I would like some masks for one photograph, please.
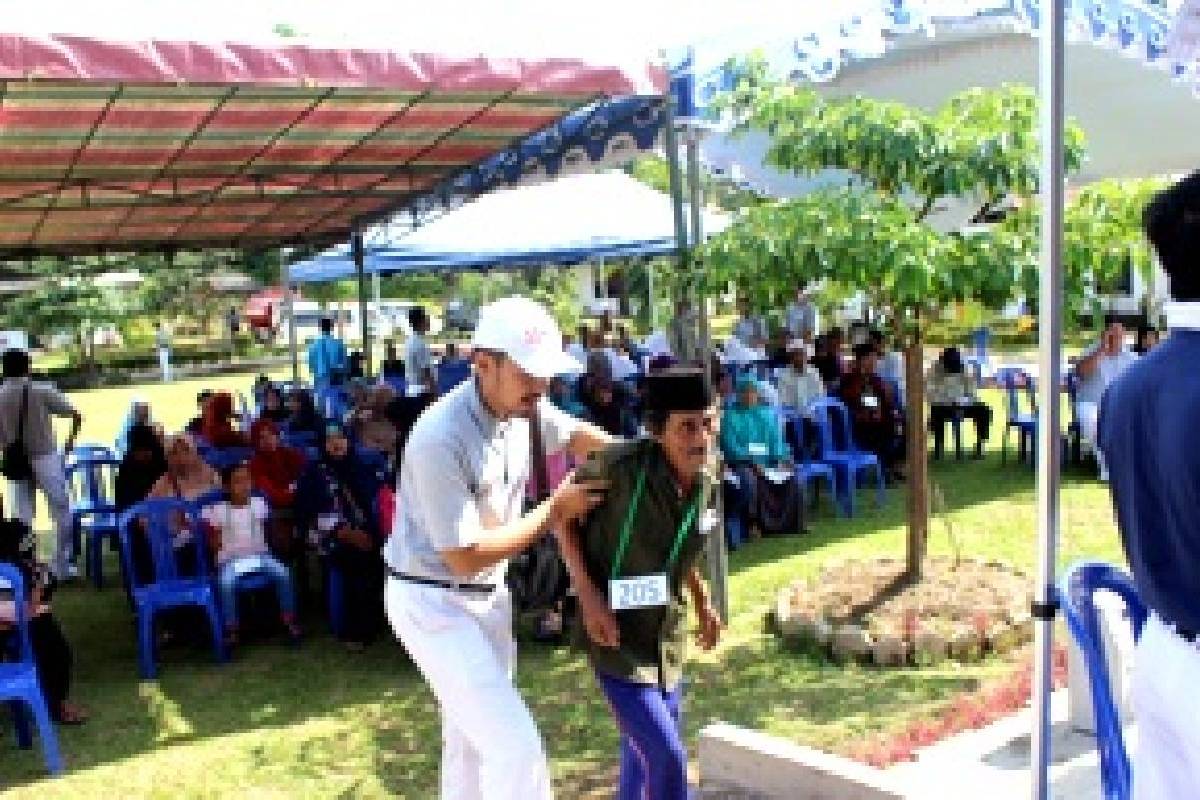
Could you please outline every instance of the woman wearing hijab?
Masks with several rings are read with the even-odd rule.
[[[154,486],[167,470],[167,463],[165,451],[156,431],[148,425],[134,425],[126,434],[127,448],[116,473],[114,492],[114,500],[117,512],[121,513],[147,498]]]
[[[305,390],[297,389],[289,395],[287,404],[290,414],[284,425],[284,430],[289,433],[310,433],[316,436],[321,436],[323,427],[323,420],[317,410],[311,393]]]
[[[350,650],[358,651],[375,638],[382,615],[382,583],[383,573],[380,549],[383,540],[374,511],[374,503],[380,483],[377,473],[354,451],[347,432],[340,424],[330,423],[324,428],[319,460],[309,464],[299,482],[296,495],[296,517],[298,527],[342,575],[345,617],[342,637]]]
[[[189,434],[182,433],[167,437],[165,444],[166,470],[151,488],[148,498],[171,498],[194,502],[209,493],[222,487],[218,474],[201,459],[197,447]],[[133,566],[139,582],[149,580],[153,573],[153,561],[148,542],[143,534],[133,537],[132,548]],[[164,633],[169,639],[185,633],[189,637],[200,635],[200,630],[190,625],[190,618],[183,614],[168,613],[163,617]],[[178,540],[174,555],[181,571],[186,574],[195,572],[194,549],[186,541]],[[177,535],[185,532],[183,519],[178,519],[174,525]]]
[[[278,425],[282,425],[290,416],[291,412],[285,407],[283,396],[278,387],[273,384],[267,384],[262,391],[261,409],[258,415],[260,419],[264,418],[270,420]],[[251,438],[254,438],[252,433]]]
[[[296,549],[294,545],[295,539],[294,508],[297,484],[304,470],[306,460],[303,452],[281,443],[277,424],[270,419],[261,416],[251,427],[251,437],[253,452],[249,465],[253,487],[265,496],[271,511],[271,528],[269,534],[273,549],[286,559],[290,559]]]
[[[397,393],[387,384],[379,384],[366,389],[362,401],[353,413],[351,420],[361,445],[383,454],[390,461],[396,454],[398,432],[395,426],[387,417],[388,406]]]
[[[236,417],[232,395],[226,392],[218,392],[209,399],[204,409],[200,434],[209,445],[216,448],[245,447],[249,445],[246,435],[234,427],[232,421]]]
[[[131,402],[127,411],[122,427],[115,444],[117,458],[124,458],[130,447],[129,440],[130,431],[136,426],[146,426],[153,427],[150,405],[143,397],[135,397]]]

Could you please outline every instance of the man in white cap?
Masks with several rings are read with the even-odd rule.
[[[441,797],[445,799],[541,800],[552,796],[547,761],[535,723],[513,683],[516,646],[512,634],[512,606],[504,578],[506,561],[550,531],[558,532],[602,501],[604,484],[566,479],[547,500],[522,516],[525,488],[531,472],[530,417],[539,420],[546,455],[565,449],[581,458],[612,441],[605,433],[556,409],[544,397],[553,376],[581,369],[563,350],[559,328],[544,307],[522,297],[508,297],[483,307],[473,338],[474,377],[439,398],[416,422],[402,457],[394,531],[384,551],[389,576],[384,603],[390,623],[437,698],[442,719]]]

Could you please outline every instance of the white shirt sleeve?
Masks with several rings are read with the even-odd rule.
[[[538,403],[538,414],[542,429],[542,441],[544,450],[547,455],[552,455],[563,451],[576,431],[582,424],[581,420],[556,407],[544,398]]]
[[[440,551],[469,547],[478,541],[483,530],[473,486],[464,468],[455,457],[453,449],[431,441],[414,442],[410,441],[405,457],[406,464],[411,465],[404,474],[407,491],[403,499],[413,506],[412,512],[435,550]]]
[[[268,519],[270,514],[269,507],[265,499],[259,496],[252,496],[250,504],[251,506],[253,517],[257,522],[262,522]]]
[[[225,528],[225,520],[226,516],[225,511],[226,507],[226,503],[216,503],[205,506],[201,513],[202,520],[214,528],[221,529]]]

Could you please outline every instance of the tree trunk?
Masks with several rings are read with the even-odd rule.
[[[906,564],[906,574],[912,582],[920,579],[927,541],[929,509],[927,432],[923,367],[923,342],[918,328],[905,349],[906,399],[907,416],[906,431],[908,476]]]

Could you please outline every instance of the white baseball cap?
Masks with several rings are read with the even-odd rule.
[[[562,350],[562,335],[556,322],[543,306],[525,297],[513,296],[496,301],[481,307],[471,347],[504,353],[524,372],[538,379],[549,379],[558,375],[582,371],[582,366]]]

